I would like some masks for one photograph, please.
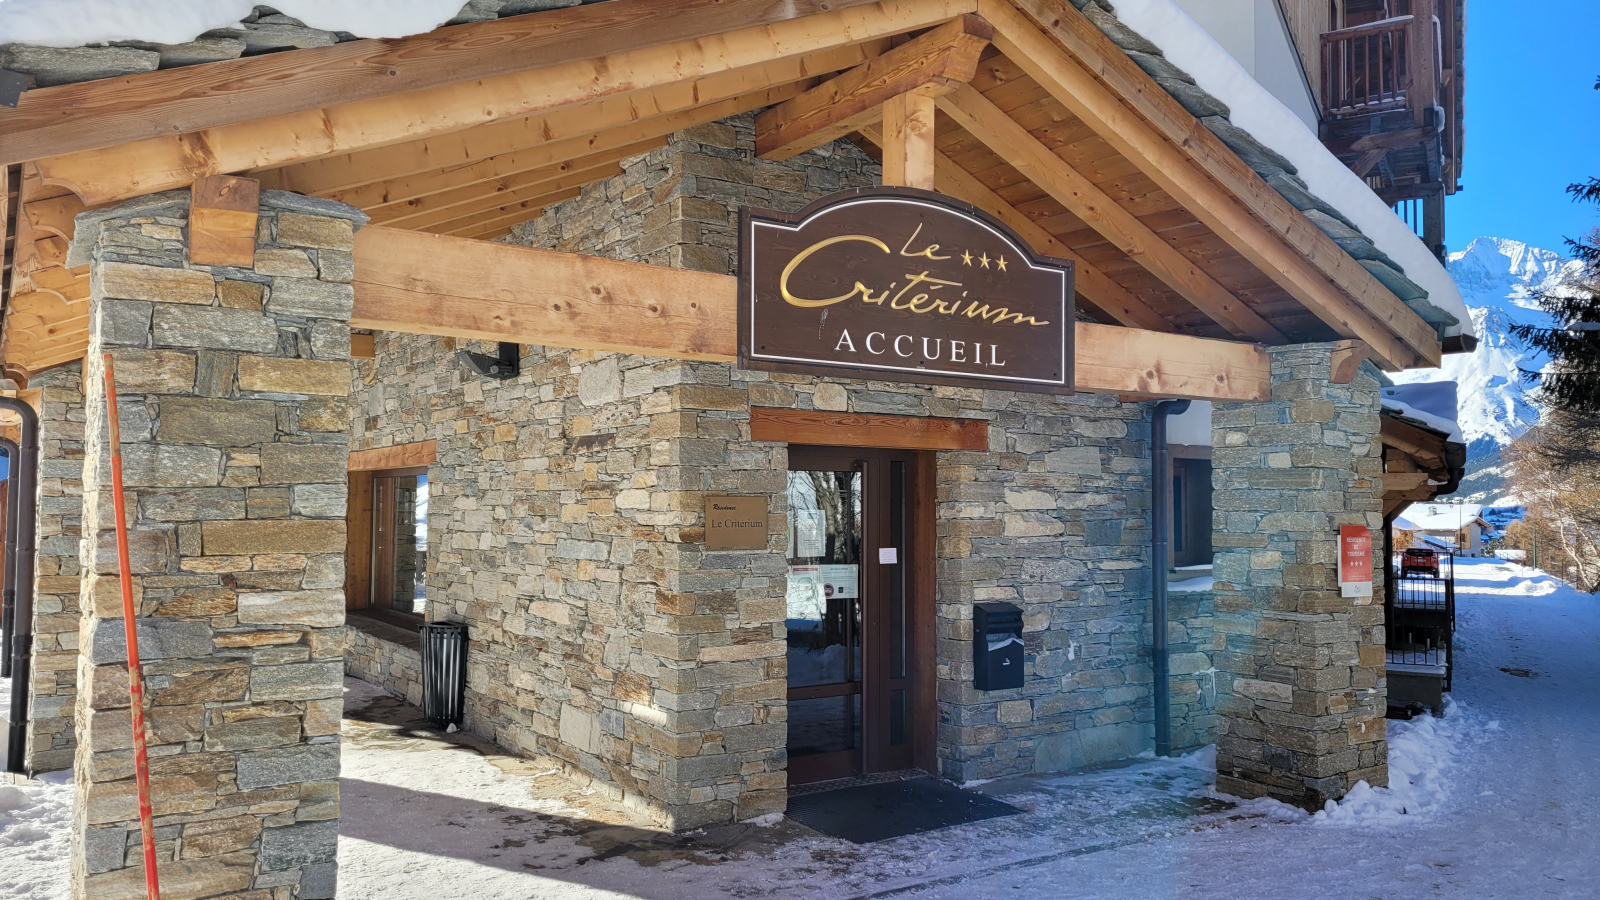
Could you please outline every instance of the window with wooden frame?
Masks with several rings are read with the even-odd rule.
[[[380,618],[399,618],[410,624],[425,617],[427,559],[430,548],[428,518],[430,480],[428,466],[435,454],[434,442],[428,442],[351,455],[347,517],[347,609],[365,611]]]

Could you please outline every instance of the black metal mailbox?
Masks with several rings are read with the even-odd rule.
[[[1020,688],[1023,683],[1024,646],[1022,638],[1023,624],[1021,609],[1009,602],[975,603],[973,610],[973,641],[974,687],[984,691]]]

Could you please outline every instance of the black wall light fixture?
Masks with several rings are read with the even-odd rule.
[[[520,345],[512,342],[499,342],[497,355],[493,356],[469,351],[462,351],[461,360],[470,369],[478,375],[503,380],[514,378],[520,374]]]

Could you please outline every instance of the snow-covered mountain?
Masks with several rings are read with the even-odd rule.
[[[1510,336],[1511,324],[1546,324],[1550,318],[1534,304],[1532,294],[1539,289],[1548,289],[1570,274],[1578,264],[1553,252],[1506,239],[1483,236],[1449,257],[1448,268],[1468,305],[1480,343],[1476,353],[1446,356],[1440,370],[1416,370],[1394,376],[1397,382],[1456,380],[1459,386],[1460,424],[1467,442],[1479,445],[1483,451],[1505,446],[1538,420],[1538,411],[1526,397],[1530,386],[1520,379],[1518,369],[1541,369],[1547,360],[1530,351]]]
[[[1503,494],[1500,450],[1538,421],[1538,411],[1527,396],[1532,387],[1520,378],[1519,369],[1541,370],[1547,360],[1510,336],[1512,324],[1547,324],[1551,318],[1536,306],[1532,295],[1538,290],[1551,288],[1575,272],[1579,264],[1552,252],[1507,239],[1482,236],[1448,258],[1448,268],[1467,303],[1480,343],[1475,353],[1445,356],[1441,370],[1414,370],[1392,376],[1399,383],[1451,380],[1458,382],[1459,422],[1469,447],[1467,474],[1459,493],[1475,501],[1493,504]]]

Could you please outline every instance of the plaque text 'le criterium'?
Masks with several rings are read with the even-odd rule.
[[[1004,226],[966,204],[935,193],[907,188],[874,188],[832,194],[793,215],[742,208],[738,326],[739,364],[747,368],[883,380],[1058,393],[1073,391],[1074,284],[1072,262],[1037,255]]]

